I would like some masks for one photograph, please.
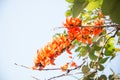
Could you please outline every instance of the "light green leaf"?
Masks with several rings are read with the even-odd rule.
[[[67,10],[65,13],[65,15],[66,17],[71,16],[71,10]]]
[[[80,53],[78,55],[79,57],[83,56],[82,57],[86,56],[86,55],[88,52],[90,48],[88,44],[87,46],[82,46],[78,48]]]
[[[100,5],[102,4],[103,0],[92,0],[94,1],[89,1],[91,2],[87,5],[86,9],[91,11],[97,8],[98,8],[102,7]]]

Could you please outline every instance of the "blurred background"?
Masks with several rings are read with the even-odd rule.
[[[42,80],[44,80],[51,76],[56,75],[57,75],[57,73],[48,71],[47,73],[45,72],[34,71],[30,70],[14,65],[14,63],[25,65],[29,67],[33,66],[33,59],[36,53],[37,49],[42,47],[48,42],[51,40],[53,35],[57,32],[63,31],[61,29],[59,30],[52,30],[56,27],[61,27],[63,22],[65,21],[65,15],[64,17],[65,12],[68,8],[68,4],[64,1],[66,0],[0,0],[0,80],[35,80],[30,76],[36,76]],[[120,72],[119,66],[118,65],[120,61],[120,59],[118,58],[117,58],[113,60],[109,66],[114,67],[114,69],[116,72]],[[67,60],[64,59],[59,60],[61,61],[55,62],[61,64]],[[62,80],[68,80],[68,78],[64,79]],[[72,78],[69,79],[72,80]]]

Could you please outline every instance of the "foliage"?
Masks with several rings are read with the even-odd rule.
[[[63,33],[61,33],[54,35],[53,40],[46,45],[42,48],[37,50],[37,53],[34,60],[34,66],[31,68],[34,70],[60,70],[67,73],[57,76],[53,77],[47,80],[52,80],[52,79],[61,77],[69,75],[82,74],[82,80],[108,80],[106,79],[113,80],[118,80],[119,78],[117,74],[111,69],[111,72],[113,72],[113,74],[109,74],[108,77],[106,74],[102,74],[96,75],[99,73],[104,71],[105,70],[105,66],[103,65],[107,64],[108,61],[110,61],[116,57],[117,52],[119,52],[120,50],[120,49],[115,46],[115,36],[118,37],[118,46],[120,43],[120,17],[120,13],[119,9],[120,5],[120,1],[116,0],[67,0],[65,1],[69,3],[69,9],[67,10],[65,15],[67,16],[66,20],[63,24],[64,27],[63,28],[65,29]],[[66,51],[68,54],[69,59],[70,57],[71,62],[68,62],[65,64],[56,69],[45,69],[46,66],[51,65],[56,65],[55,62],[56,58],[58,57]],[[74,57],[73,54],[74,54],[76,53],[78,54],[77,57],[82,60],[81,64],[76,64],[78,63],[74,61]],[[76,69],[78,72],[79,73],[69,74]],[[75,50],[74,53],[70,50]],[[107,17],[110,16],[110,18]],[[112,21],[110,20],[111,18],[112,20]]]

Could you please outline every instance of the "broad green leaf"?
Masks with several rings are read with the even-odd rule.
[[[103,64],[110,58],[108,57],[101,59],[99,61],[100,64]]]
[[[114,49],[112,49],[110,50],[109,48],[104,50],[106,51],[104,52],[105,56],[112,56],[114,52]]]
[[[102,10],[105,15],[109,15],[113,22],[118,23],[116,24],[120,24],[120,8],[119,10],[120,6],[120,1],[118,0],[104,0],[102,6]]]
[[[97,79],[100,80],[107,80],[107,79],[106,75],[102,75]]]
[[[88,4],[89,3],[88,0],[74,0],[74,3],[72,9],[72,15],[73,17],[77,17],[80,13]]]
[[[100,8],[103,1],[104,0],[92,0],[94,1],[89,1],[91,2],[87,5],[86,9],[91,11],[97,8]]]
[[[88,74],[88,73],[90,70],[88,66],[89,65],[83,65],[82,68],[83,75],[84,73],[85,75]]]
[[[75,0],[66,0],[66,2],[71,3],[75,2],[73,1]]]

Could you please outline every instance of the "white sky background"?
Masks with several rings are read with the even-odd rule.
[[[61,30],[54,31],[53,28],[62,26],[62,22],[65,21],[65,17],[64,14],[67,8],[68,8],[68,4],[64,1],[66,0],[0,0],[0,80],[35,80],[29,76],[32,76],[30,75],[36,76],[42,79],[42,80],[50,76],[50,75],[54,75],[58,73],[46,72],[41,72],[29,70],[14,65],[14,63],[23,64],[21,65],[31,66],[33,65],[33,61],[34,55],[35,55],[38,48],[42,47],[48,42],[52,39],[53,34],[58,31],[58,32]],[[109,66],[114,66],[116,72],[120,72],[118,65],[120,61],[118,58],[115,60],[119,62],[115,62],[115,61]],[[59,61],[56,63],[60,62],[59,64],[66,61],[67,60],[63,59]],[[63,80],[69,80],[64,78]],[[69,79],[72,80],[72,79],[73,78]]]

